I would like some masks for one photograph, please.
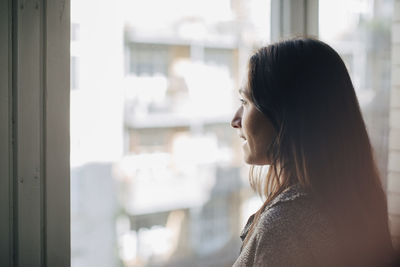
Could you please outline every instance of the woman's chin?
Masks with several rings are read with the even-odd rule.
[[[271,164],[270,161],[264,158],[259,158],[251,157],[250,155],[246,155],[245,153],[244,158],[244,162],[249,165],[258,165],[260,166],[269,165]]]

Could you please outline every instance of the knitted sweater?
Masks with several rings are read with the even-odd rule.
[[[340,256],[337,251],[338,245],[335,239],[333,228],[326,217],[318,209],[311,196],[298,185],[294,185],[285,190],[266,206],[255,229],[246,245],[242,246],[240,254],[233,266],[236,267],[265,266],[271,267],[290,266],[340,266],[336,260]],[[249,219],[241,234],[242,242],[247,234],[254,218],[253,214]]]

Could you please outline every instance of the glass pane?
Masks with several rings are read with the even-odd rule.
[[[319,26],[321,39],[333,46],[339,53],[345,62],[350,73],[361,107],[373,147],[383,183],[386,183],[387,170],[389,117],[390,78],[391,60],[391,24],[393,0],[341,0],[337,1],[319,0]]]
[[[240,140],[230,125],[231,117],[239,104],[237,90],[245,73],[248,56],[253,49],[269,41],[270,1],[266,0],[190,0],[149,0],[145,1],[133,0],[71,0],[71,203],[72,267],[105,266],[231,266],[238,255],[241,242],[239,234],[247,218],[261,202],[249,188],[246,169],[243,165]]]

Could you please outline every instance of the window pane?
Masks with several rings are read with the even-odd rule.
[[[71,48],[71,90],[71,104],[71,204],[72,266],[193,266],[231,266],[238,255],[241,242],[239,234],[248,217],[261,203],[248,186],[247,173],[242,160],[240,139],[230,125],[230,120],[239,104],[237,91],[245,74],[248,56],[253,49],[269,41],[270,0],[206,0],[200,1],[190,0],[117,0],[111,1],[73,0],[71,16],[72,29]]]
[[[339,53],[345,62],[350,73],[367,126],[383,182],[386,183],[387,169],[389,118],[390,75],[391,63],[391,24],[393,0],[341,0],[337,1],[319,0],[319,26],[321,39],[332,45]]]

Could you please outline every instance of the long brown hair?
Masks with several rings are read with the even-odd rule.
[[[251,169],[250,183],[254,190],[266,196],[266,201],[256,213],[254,221],[244,241],[246,245],[266,206],[279,194],[293,184],[299,184],[313,195],[320,206],[328,215],[343,235],[352,234],[353,238],[366,246],[354,252],[354,244],[347,240],[348,246],[352,253],[374,252],[381,256],[391,250],[386,199],[373,156],[372,149],[353,86],[345,65],[336,51],[323,42],[308,38],[296,38],[275,43],[258,49],[249,60],[248,77],[248,85],[252,101],[260,112],[269,118],[277,133],[267,153],[272,163],[264,180],[257,175],[251,175],[255,169]]]

